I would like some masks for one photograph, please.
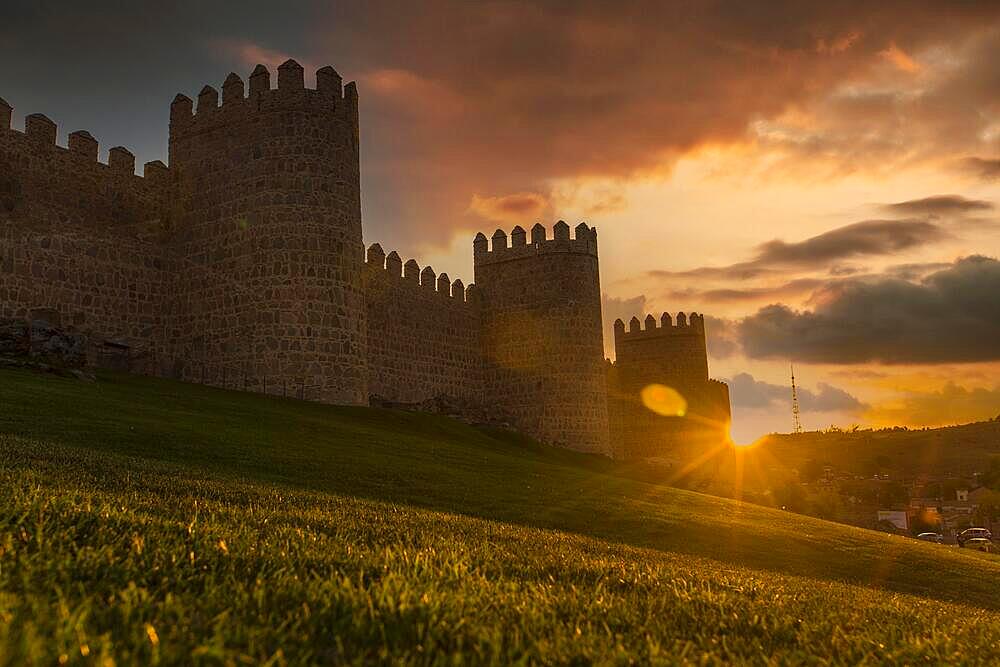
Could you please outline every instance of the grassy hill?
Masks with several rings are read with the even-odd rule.
[[[922,543],[636,480],[606,463],[436,417],[372,409],[331,407],[151,379],[108,375],[92,383],[0,369],[0,663],[152,664],[451,663],[733,662],[995,662],[1000,659],[1000,558]]]
[[[988,470],[992,458],[1000,457],[1000,421],[987,421],[968,424],[930,429],[841,432],[812,432],[800,434],[771,435],[762,440],[756,451],[761,455],[795,468],[801,467],[811,459],[841,470],[868,475],[877,472],[893,473],[893,477],[914,477],[922,474],[939,475],[947,474],[967,475]]]

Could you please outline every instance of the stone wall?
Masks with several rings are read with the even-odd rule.
[[[709,379],[704,320],[703,315],[678,313],[676,323],[664,312],[659,323],[649,314],[642,324],[636,316],[631,319],[628,329],[620,319],[614,324],[616,361],[607,369],[612,438],[616,445],[616,456],[627,459],[668,456],[684,445],[703,449],[719,444],[727,437],[730,414],[728,387],[723,383]],[[665,385],[677,391],[686,402],[686,412],[682,417],[659,414],[642,401],[642,389],[653,384]]]
[[[44,310],[51,324],[85,333],[93,340],[109,338],[126,340],[135,345],[150,349],[162,348],[164,323],[161,305],[172,272],[153,246],[138,240],[106,234],[102,236],[69,232],[57,233],[40,232],[9,221],[0,221],[0,317],[25,319],[34,317],[35,311]]]
[[[400,403],[415,403],[441,396],[455,397],[467,402],[482,402],[482,365],[479,341],[479,318],[477,304],[466,301],[466,290],[461,280],[451,281],[447,274],[436,275],[429,266],[421,271],[413,259],[406,263],[405,271],[398,254],[392,251],[387,258],[381,247],[377,243],[368,250],[365,274],[365,291],[368,313],[368,383],[370,394],[384,401]]]
[[[107,164],[98,162],[98,142],[86,131],[77,131],[69,135],[69,149],[56,145],[57,126],[43,114],[33,114],[26,116],[24,133],[10,128],[10,107],[0,99],[0,212],[6,219],[35,227],[55,226],[58,230],[98,230],[139,224],[161,216],[169,185],[169,171],[161,162],[151,162],[144,166],[145,177],[135,176],[135,157],[121,146],[110,149]]]
[[[207,85],[198,96],[197,110],[190,99],[179,94],[170,108],[170,162],[183,207],[173,224],[171,248],[184,263],[173,290],[171,338],[177,356],[190,359],[193,367],[246,369],[255,387],[264,381],[302,383],[315,389],[310,398],[342,404],[367,404],[365,304],[362,289],[363,250],[361,236],[357,95],[355,84],[342,85],[341,77],[329,66],[316,72],[317,89],[305,89],[303,69],[292,60],[279,67],[277,89],[271,87],[269,71],[259,65],[250,76],[248,95],[240,78],[232,73],[223,84],[221,107],[217,90]]]
[[[135,157],[123,147],[111,148],[107,165],[98,161],[99,144],[87,131],[70,132],[67,149],[56,144],[57,126],[41,113],[26,116],[24,132],[10,128],[10,107],[0,99],[0,317],[30,319],[40,312],[53,324],[85,335],[96,346],[108,338],[147,350],[162,349],[163,337],[162,301],[172,267],[155,242],[162,236],[162,222],[170,186],[170,172],[160,161],[146,164],[143,178],[135,175]]]
[[[481,333],[484,362],[484,394],[514,418],[517,428],[547,443],[593,453],[610,453],[607,399],[604,371],[600,291],[596,231],[581,223],[572,240],[566,223],[561,221],[554,226],[554,239],[546,239],[546,229],[538,224],[532,229],[530,245],[525,231],[517,226],[511,234],[511,245],[502,229],[494,233],[491,248],[485,236],[480,233],[474,242],[476,296],[481,306]]]
[[[726,386],[709,380],[702,317],[659,327],[650,317],[644,330],[635,319],[629,333],[620,321],[615,330],[618,361],[608,366],[603,358],[597,231],[581,222],[574,233],[560,220],[549,239],[543,226],[495,233],[491,241],[481,234],[474,239],[475,290],[372,246],[366,257],[361,242],[358,91],[327,66],[316,72],[316,89],[306,89],[302,67],[290,60],[278,68],[276,89],[267,70],[258,65],[247,83],[231,73],[221,88],[203,87],[196,102],[179,94],[170,107],[169,169],[160,162],[148,163],[138,178],[132,154],[119,146],[109,151],[107,165],[98,161],[98,143],[86,132],[70,133],[67,149],[56,145],[56,126],[43,115],[28,115],[23,132],[10,129],[11,108],[0,99],[0,318],[33,319],[39,315],[100,347],[94,360],[129,370],[341,404],[428,405],[445,414],[464,409],[484,423],[508,423],[547,444],[622,457],[654,455],[663,450],[665,433],[682,433],[687,428],[651,415],[636,401],[640,388],[651,381],[675,386],[689,398],[690,418],[729,421]]]
[[[616,361],[620,370],[622,388],[626,390],[640,389],[651,382],[656,382],[680,389],[690,385],[702,384],[709,379],[706,343],[703,316],[693,312],[689,317],[684,313],[678,313],[676,325],[669,314],[663,313],[659,324],[652,315],[647,315],[642,325],[637,317],[632,317],[627,332],[623,321],[617,320],[614,327]]]

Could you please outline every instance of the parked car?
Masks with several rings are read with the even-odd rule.
[[[976,537],[967,539],[962,546],[972,549],[987,552],[993,552],[993,543],[990,539]]]
[[[939,533],[933,532],[925,532],[919,534],[916,539],[920,540],[930,542],[938,544],[943,544],[943,535]]]
[[[992,542],[992,533],[988,529],[979,527],[973,527],[962,531],[957,537],[957,542],[960,547],[966,546],[967,542],[973,539],[981,539]]]

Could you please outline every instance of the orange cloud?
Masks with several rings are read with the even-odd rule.
[[[852,30],[846,34],[835,37],[829,40],[822,38],[817,42],[817,52],[832,55],[843,53],[852,47],[861,38],[861,34],[857,31]]]
[[[910,73],[917,73],[922,69],[920,64],[894,43],[891,43],[887,48],[879,52],[881,56],[900,70]]]
[[[503,196],[484,197],[474,194],[468,210],[485,219],[496,222],[522,224],[534,219],[539,219],[549,206],[548,199],[539,193],[524,192]]]
[[[856,162],[891,169],[891,162],[921,151],[940,153],[947,137],[952,151],[975,142],[984,114],[970,115],[968,101],[985,90],[956,81],[957,93],[936,89],[921,98],[909,90],[879,96],[866,90],[885,75],[875,66],[891,58],[897,68],[921,67],[912,55],[935,48],[958,49],[1000,17],[1000,7],[966,4],[944,7],[893,2],[840,5],[813,3],[746,8],[738,4],[638,3],[632,12],[600,1],[571,4],[471,3],[438,0],[425,6],[396,5],[389,11],[338,9],[315,42],[334,45],[364,67],[360,75],[364,182],[378,183],[379,196],[365,202],[368,224],[405,220],[399,231],[427,241],[449,239],[454,230],[469,227],[478,210],[468,204],[475,193],[549,192],[552,183],[606,179],[625,183],[648,174],[664,174],[678,158],[707,146],[749,145],[787,155],[789,165],[818,160],[853,168]],[[899,104],[918,105],[919,123],[900,123]],[[971,66],[958,68],[963,75],[987,76]],[[621,204],[611,200],[594,210],[605,213]],[[766,136],[756,135],[755,126],[779,130]],[[951,85],[944,75],[927,84]],[[364,31],[341,28],[361,22]],[[978,62],[967,52],[961,62]]]

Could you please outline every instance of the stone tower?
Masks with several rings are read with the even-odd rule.
[[[0,98],[0,319],[44,320],[84,336],[91,364],[241,390],[290,396],[329,403],[426,409],[493,424],[508,424],[546,444],[623,458],[660,457],[678,443],[719,440],[730,417],[727,386],[708,378],[704,320],[700,315],[654,318],[615,323],[616,363],[604,362],[597,234],[588,224],[556,223],[551,239],[543,226],[484,235],[474,239],[475,287],[373,244],[364,255],[360,198],[358,93],[329,66],[316,71],[315,88],[306,88],[303,68],[291,59],[278,67],[276,88],[267,69],[258,64],[246,82],[230,73],[220,90],[205,85],[195,101],[177,94],[170,108],[169,166],[154,160],[137,177],[133,153],[113,146],[102,164],[98,140],[83,129],[68,133],[67,147],[57,145],[57,125],[42,113],[25,115],[23,131],[11,127],[12,107]],[[664,383],[683,393],[689,407],[686,417],[653,412],[642,405],[642,388]]]
[[[727,385],[709,378],[704,315],[677,313],[675,322],[667,312],[659,320],[648,314],[641,324],[638,317],[632,317],[628,326],[619,318],[614,324],[615,362],[609,373],[608,391],[612,422],[612,438],[622,449],[616,456],[627,459],[666,455],[683,443],[698,445],[723,440],[727,434],[730,418],[730,404]],[[644,388],[654,384],[667,386],[676,391],[687,402],[684,416],[669,416],[658,414],[643,403],[641,396]]]
[[[494,232],[491,243],[481,232],[474,240],[474,257],[476,297],[480,309],[485,398],[509,414],[518,428],[544,442],[586,452],[611,454],[602,337],[601,302],[596,230],[581,222],[571,239],[568,225],[560,220],[554,227],[554,238],[547,240],[544,226],[534,225],[529,243],[525,230],[516,226],[509,237],[501,230]]]
[[[366,314],[362,284],[363,253],[360,202],[358,101],[355,83],[345,85],[331,66],[316,72],[316,89],[306,89],[302,67],[291,59],[278,68],[276,89],[266,68],[259,64],[250,76],[248,94],[240,77],[231,73],[222,86],[221,106],[217,89],[205,85],[194,104],[188,97],[178,94],[170,108],[169,160],[175,204],[163,212],[164,221],[182,265],[170,294],[172,358],[190,360],[190,368],[208,369],[209,376],[242,371],[256,387],[267,377],[273,387],[289,383],[308,398],[343,404],[367,404],[366,345]],[[174,374],[189,375],[190,371],[175,369]]]

